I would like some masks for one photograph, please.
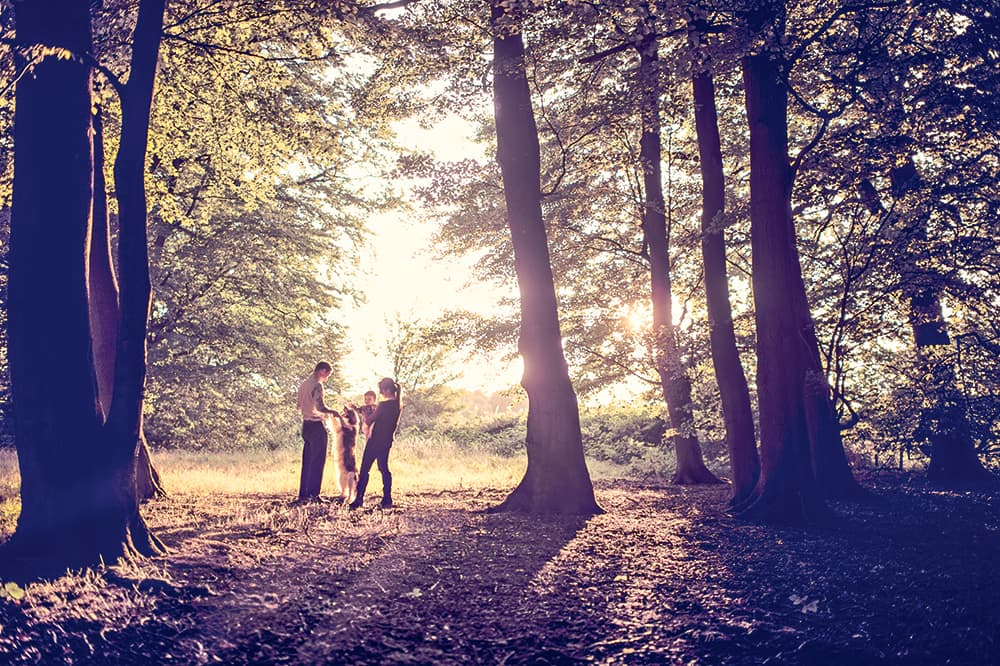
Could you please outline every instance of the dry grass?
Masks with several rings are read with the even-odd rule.
[[[15,451],[11,449],[0,449],[0,538],[5,538],[13,531],[20,508],[19,494],[20,480],[16,455]]]
[[[289,512],[283,502],[260,502],[261,496],[292,499],[297,493],[301,461],[299,449],[280,449],[273,451],[206,452],[202,451],[162,450],[154,452],[154,461],[171,496],[179,500],[195,497],[211,499],[203,505],[214,507],[212,519],[228,525],[267,530],[300,529],[301,525],[289,526],[288,521],[300,520],[304,512]],[[526,460],[523,456],[508,458],[460,447],[450,440],[423,436],[407,436],[396,441],[390,460],[397,499],[412,494],[486,489],[513,489],[524,474]],[[19,478],[16,455],[13,450],[0,450],[0,540],[13,533],[19,508]],[[607,463],[588,461],[594,481],[623,477],[623,469]],[[333,465],[327,464],[323,484],[324,494],[333,496],[336,481]],[[380,474],[374,467],[368,493],[378,495],[381,489]],[[251,497],[258,501],[242,501]]]

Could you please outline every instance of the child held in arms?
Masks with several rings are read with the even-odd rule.
[[[373,391],[369,390],[364,395],[364,404],[357,408],[352,402],[350,407],[355,408],[361,416],[362,433],[366,440],[370,437],[371,427],[374,421],[377,404],[377,394]]]

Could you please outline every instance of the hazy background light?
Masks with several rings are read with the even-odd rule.
[[[369,236],[367,247],[361,251],[359,270],[364,277],[361,282],[367,302],[346,312],[348,354],[341,360],[345,383],[341,390],[346,395],[356,395],[373,388],[380,377],[393,375],[392,363],[386,352],[387,326],[399,319],[430,322],[448,310],[466,310],[487,315],[495,311],[500,295],[494,287],[471,279],[472,256],[435,256],[432,237],[438,229],[438,222],[415,205],[413,210],[380,214],[372,217],[367,226]],[[446,116],[430,128],[421,127],[419,121],[413,119],[398,123],[395,128],[401,145],[415,152],[430,153],[440,160],[485,159],[483,147],[473,141],[475,127],[457,116]],[[503,390],[519,382],[521,369],[520,359],[508,364],[493,356],[459,363],[454,370],[460,376],[448,384],[455,387],[489,392]],[[405,199],[408,183],[401,183],[399,192]]]

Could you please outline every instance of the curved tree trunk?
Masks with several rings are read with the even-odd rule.
[[[137,495],[140,502],[152,499],[166,497],[167,493],[164,487],[160,476],[150,458],[149,447],[142,425],[140,423],[139,437],[136,460],[136,483]]]
[[[117,335],[120,320],[119,299],[119,289],[111,257],[110,223],[107,206],[107,194],[104,170],[103,124],[99,106],[93,118],[94,134],[94,191],[92,237],[89,254],[89,305],[94,361],[102,420],[106,419],[112,396]],[[166,496],[159,475],[151,461],[144,433],[140,430],[136,463],[136,483],[139,501]]]
[[[704,48],[700,31],[693,26],[690,31],[695,63],[692,78],[693,97],[702,179],[703,210],[701,222],[706,299],[713,364],[720,393],[733,478],[733,494],[730,505],[739,505],[749,496],[758,480],[760,469],[749,389],[736,342],[729,297],[726,261],[725,220],[725,184],[713,80],[707,60],[702,63]]]
[[[680,360],[672,317],[672,301],[669,251],[661,168],[661,140],[659,110],[659,64],[657,52],[658,43],[653,34],[652,26],[648,26],[648,34],[639,46],[640,56],[639,80],[642,91],[640,158],[643,170],[644,196],[643,232],[649,249],[654,335],[656,350],[656,365],[673,432],[672,438],[675,450],[677,466],[672,482],[678,484],[719,483],[719,479],[705,466],[694,423],[690,381]]]
[[[93,203],[93,159],[91,131],[91,67],[81,60],[48,56],[16,84],[15,169],[10,261],[9,346],[16,443],[21,474],[21,513],[6,555],[32,573],[61,573],[67,569],[114,561],[131,553],[129,506],[134,503],[134,486],[114,470],[114,456],[103,435],[92,353],[87,280],[88,247]],[[79,54],[91,51],[89,5],[72,0],[37,0],[14,4],[18,41],[56,45]]]
[[[600,513],[584,458],[578,408],[562,349],[554,285],[541,209],[540,188],[540,153],[524,61],[524,52],[518,10],[506,11],[498,0],[493,0],[491,21],[494,34],[494,98],[498,153],[515,256],[515,269],[520,290],[521,322],[519,349],[525,366],[521,382],[529,397],[526,445],[528,460],[526,474],[516,489],[494,511],[515,511],[541,513],[586,515]]]
[[[106,418],[110,404],[114,380],[114,359],[119,321],[119,289],[112,260],[110,222],[107,204],[107,193],[104,175],[104,154],[102,109],[98,106],[93,116],[93,145],[94,157],[92,234],[88,256],[88,277],[90,326],[99,403],[102,419]]]
[[[757,334],[757,377],[761,446],[761,475],[756,487],[738,511],[746,516],[772,520],[814,519],[826,515],[824,498],[858,490],[844,455],[839,428],[822,367],[798,258],[791,208],[792,171],[788,155],[786,103],[787,93],[778,61],[769,53],[744,57],[742,63],[750,137],[751,167],[751,229],[753,288]]]
[[[142,417],[146,372],[146,340],[151,296],[147,236],[147,207],[144,177],[149,122],[165,5],[165,0],[140,0],[136,25],[133,36],[129,80],[121,92],[122,122],[121,140],[114,166],[114,173],[119,209],[118,265],[121,272],[120,306],[121,318],[116,349],[114,391],[105,427],[114,451],[118,452],[117,466],[136,489],[136,464],[142,433]],[[160,553],[163,545],[148,530],[138,511],[138,497],[135,492],[135,504],[129,506],[131,532],[136,548],[142,553]]]

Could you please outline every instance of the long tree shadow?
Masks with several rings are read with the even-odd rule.
[[[525,618],[526,604],[530,604],[530,588],[541,572],[588,523],[582,518],[545,519],[516,515],[484,515],[464,509],[443,507],[419,512],[407,531],[386,544],[385,549],[359,569],[341,569],[314,580],[307,593],[290,600],[270,616],[267,629],[255,628],[243,635],[232,634],[227,640],[234,645],[220,657],[239,662],[268,661],[284,658],[296,663],[391,663],[396,660],[429,663],[510,661],[510,655],[531,654],[535,664],[547,654],[564,661],[568,655],[549,644],[538,631],[539,618]],[[553,625],[566,619],[552,616]],[[295,619],[287,623],[289,611]]]
[[[995,495],[955,494],[886,487],[880,502],[837,506],[841,519],[825,527],[793,528],[738,523],[718,510],[722,498],[705,489],[662,489],[667,505],[690,519],[675,530],[685,555],[653,543],[650,552],[629,559],[628,567],[641,566],[650,599],[634,604],[630,614],[641,616],[653,630],[623,627],[616,642],[594,646],[593,658],[619,658],[626,653],[630,663],[699,662],[725,664],[788,663],[982,663],[1000,629],[1000,613],[990,598],[1000,576],[992,564],[1000,554],[999,519]],[[663,527],[664,511],[644,521]],[[624,605],[612,604],[611,624]]]
[[[73,655],[75,661],[275,663],[568,663],[591,662],[752,664],[765,663],[980,663],[1000,626],[991,595],[1000,580],[993,563],[999,554],[997,497],[886,489],[879,504],[837,506],[844,519],[826,528],[771,527],[737,522],[724,513],[726,489],[662,487],[622,482],[600,484],[598,494],[606,513],[589,519],[479,514],[497,498],[466,491],[407,497],[404,510],[352,513],[328,505],[289,510],[279,497],[240,497],[246,508],[217,501],[216,512],[194,527],[186,518],[201,500],[174,503],[160,533],[176,551],[164,564],[172,587],[143,589],[146,606],[121,628],[75,618],[60,649],[49,647],[34,657]],[[4,630],[23,625],[12,615]]]
[[[383,663],[395,660],[439,663],[459,660],[490,661],[520,654],[545,655],[564,664],[569,654],[537,631],[539,626],[567,624],[563,611],[544,618],[544,607],[531,605],[532,589],[542,571],[588,523],[581,518],[547,519],[514,515],[487,515],[473,511],[477,496],[460,492],[457,498],[439,495],[415,499],[405,511],[351,513],[326,505],[290,511],[279,498],[258,497],[273,513],[297,515],[299,526],[279,525],[277,529],[251,529],[221,512],[193,526],[177,518],[158,533],[175,551],[165,564],[174,588],[155,591],[149,601],[153,606],[142,619],[121,629],[94,624],[86,629],[102,638],[92,646],[77,646],[76,657],[158,662],[168,658],[186,664],[220,660],[225,663]],[[180,501],[170,510],[179,515],[196,512],[193,503]],[[261,548],[260,539],[270,539],[272,548]]]

